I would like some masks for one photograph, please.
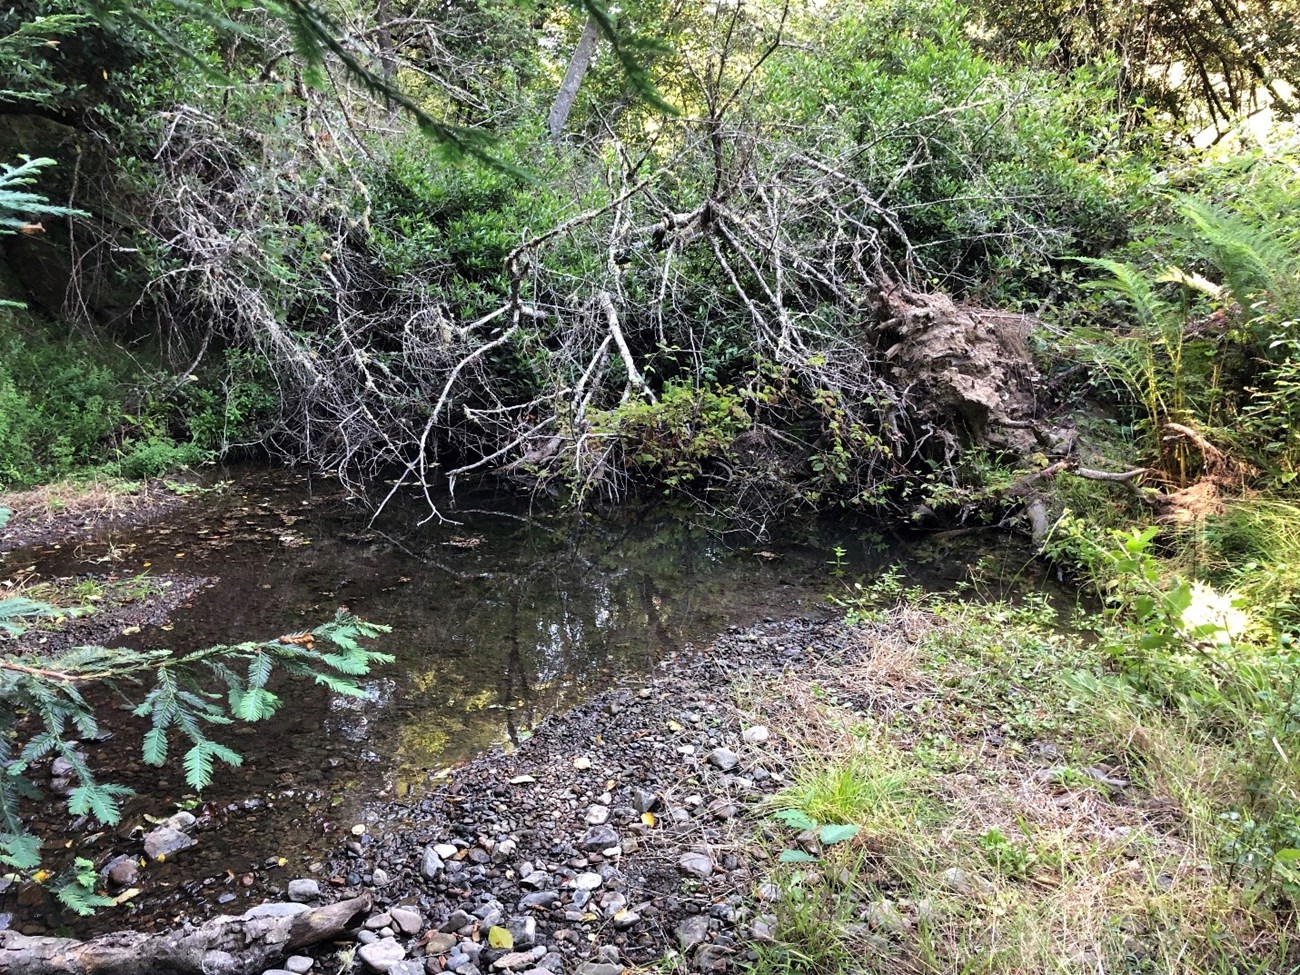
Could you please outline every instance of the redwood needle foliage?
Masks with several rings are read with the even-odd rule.
[[[271,640],[214,646],[190,652],[82,646],[47,655],[0,650],[0,866],[27,873],[40,869],[42,839],[27,829],[24,802],[43,796],[34,768],[62,758],[69,773],[68,812],[105,825],[117,824],[128,787],[100,780],[77,744],[101,733],[94,701],[103,701],[102,688],[112,691],[112,699],[132,701],[134,715],[150,722],[142,744],[142,759],[149,765],[164,766],[173,743],[180,743],[185,784],[198,791],[211,784],[216,764],[241,765],[242,756],[212,735],[225,725],[263,721],[277,713],[283,699],[269,688],[276,671],[288,677],[310,680],[336,694],[365,696],[356,681],[376,663],[391,662],[391,656],[365,648],[362,643],[389,630],[341,611],[332,620],[312,630]],[[0,628],[11,638],[21,634],[25,622],[50,610],[36,602],[16,597],[0,600]],[[95,895],[73,876],[56,881],[56,891],[68,906],[83,912],[96,905]]]

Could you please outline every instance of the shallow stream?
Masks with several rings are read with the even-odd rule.
[[[197,575],[217,580],[178,609],[168,622],[123,635],[123,644],[186,650],[214,643],[273,637],[317,625],[341,606],[394,629],[378,646],[398,658],[365,679],[365,700],[333,698],[305,683],[280,688],[288,705],[268,723],[232,728],[223,738],[245,757],[243,768],[222,770],[201,797],[188,796],[178,769],[155,770],[139,763],[139,731],[123,713],[111,737],[88,745],[90,761],[108,778],[137,788],[120,826],[102,833],[51,808],[36,828],[59,842],[50,859],[75,852],[102,864],[112,852],[136,852],[149,820],[188,807],[198,816],[197,846],[142,871],[139,896],[86,922],[63,914],[33,893],[2,895],[0,911],[34,930],[66,925],[79,935],[110,928],[167,926],[176,918],[235,912],[276,893],[341,843],[375,798],[418,794],[443,770],[496,744],[517,740],[545,716],[616,680],[635,680],[662,659],[727,628],[785,616],[818,616],[833,612],[826,594],[898,562],[918,584],[945,588],[967,576],[976,560],[994,557],[1016,570],[1027,564],[1023,552],[1000,533],[977,533],[886,543],[878,533],[827,523],[765,546],[751,546],[660,508],[602,518],[530,510],[516,499],[483,490],[460,497],[454,524],[429,521],[423,503],[391,509],[372,529],[367,511],[349,502],[336,482],[279,471],[238,474],[222,489],[196,497],[158,523],[10,554],[3,571],[30,566],[42,576],[153,573]]]

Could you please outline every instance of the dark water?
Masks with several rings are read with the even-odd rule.
[[[348,502],[336,484],[278,471],[240,475],[225,490],[194,499],[163,522],[69,545],[32,549],[10,556],[9,566],[32,565],[47,576],[94,572],[194,574],[219,580],[173,615],[168,628],[148,627],[128,640],[134,646],[182,649],[273,636],[317,625],[341,606],[394,629],[378,646],[398,658],[364,680],[365,699],[333,698],[305,682],[277,688],[289,704],[271,721],[218,735],[246,757],[242,769],[223,769],[201,797],[188,796],[178,769],[150,769],[138,763],[139,730],[122,714],[111,738],[88,746],[91,764],[137,789],[120,826],[102,833],[48,809],[41,829],[57,840],[50,861],[76,853],[102,863],[112,852],[136,853],[149,816],[165,817],[182,805],[199,815],[198,846],[142,871],[141,895],[86,922],[67,917],[45,902],[16,906],[12,889],[0,904],[17,923],[67,924],[75,932],[169,924],[175,917],[234,912],[269,895],[339,844],[375,798],[419,793],[440,771],[493,745],[519,739],[542,717],[618,679],[647,671],[660,659],[727,628],[771,617],[828,615],[827,593],[900,560],[923,585],[943,586],[970,574],[973,541],[1022,566],[1025,557],[995,534],[887,545],[876,532],[822,525],[758,550],[728,540],[709,527],[661,510],[601,518],[527,511],[515,500],[482,491],[460,497],[459,524],[419,523],[427,509],[396,507],[370,529],[368,513]]]

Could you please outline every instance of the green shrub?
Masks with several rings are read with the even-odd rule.
[[[775,119],[805,126],[826,149],[837,146],[850,173],[870,187],[881,205],[894,211],[913,246],[912,254],[944,289],[993,288],[995,300],[1013,302],[1029,288],[1059,287],[1048,262],[1071,252],[1099,252],[1127,239],[1130,216],[1141,203],[1150,168],[1126,140],[1113,111],[1115,66],[1106,62],[1064,76],[1026,66],[1002,67],[980,52],[968,30],[969,16],[959,3],[892,0],[881,5],[856,2],[837,5],[832,14],[817,8],[805,29],[817,32],[806,45],[791,45],[772,69],[764,91]],[[901,257],[900,241],[883,223],[881,228]],[[1033,66],[1040,52],[1025,50],[1026,60]]]
[[[141,441],[129,442],[124,446],[120,459],[108,465],[119,476],[133,480],[152,479],[183,468],[196,466],[210,459],[211,453],[193,443],[183,444],[162,437],[152,437]]]
[[[33,327],[17,329],[12,316],[0,321],[0,483],[21,486],[65,476],[96,461],[124,416],[124,393],[113,368],[103,363],[101,351],[76,336],[58,340],[49,331]]]

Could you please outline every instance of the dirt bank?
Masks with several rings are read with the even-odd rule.
[[[0,509],[12,512],[8,522],[0,528],[0,555],[30,546],[82,540],[109,529],[118,529],[150,522],[179,507],[194,489],[192,484],[176,480],[139,482],[106,481],[99,482],[66,482],[25,490],[0,493]]]

